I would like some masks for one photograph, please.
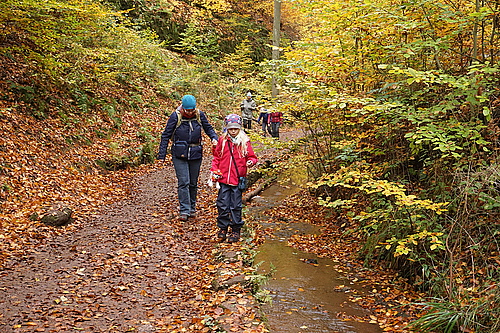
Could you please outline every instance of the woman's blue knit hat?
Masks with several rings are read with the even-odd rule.
[[[185,109],[195,109],[196,107],[196,100],[194,96],[192,95],[185,95],[182,99],[182,108]]]

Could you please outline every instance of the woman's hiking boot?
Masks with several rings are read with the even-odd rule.
[[[187,221],[188,219],[188,215],[184,214],[181,214],[179,218],[180,221]]]

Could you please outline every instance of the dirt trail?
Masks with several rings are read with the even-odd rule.
[[[176,181],[171,164],[136,179],[131,196],[127,199],[102,209],[91,221],[78,221],[79,227],[77,231],[61,235],[32,250],[31,254],[8,262],[5,269],[0,272],[0,332],[6,333],[15,332],[174,332],[178,330],[197,331],[210,331],[201,321],[204,316],[212,317],[221,312],[219,305],[230,298],[231,292],[215,293],[210,286],[216,271],[224,265],[213,262],[214,238],[214,190],[200,185],[198,217],[185,223],[180,222],[177,217]],[[209,158],[205,158],[200,184],[205,184]],[[245,304],[252,304],[249,299]]]
[[[242,244],[220,244],[215,241],[215,205],[216,189],[205,186],[211,158],[205,156],[199,181],[198,216],[184,224],[177,217],[178,204],[176,190],[176,180],[171,162],[135,179],[128,198],[100,209],[90,220],[77,219],[70,231],[44,241],[42,245],[26,250],[27,254],[9,261],[0,272],[0,333],[34,332],[184,332],[212,332],[216,323],[225,329],[240,332],[264,332],[264,325],[258,318],[258,309],[245,284],[237,284],[217,290],[213,288],[213,279],[223,276],[226,280],[239,276],[251,269],[243,264]],[[229,260],[217,261],[217,252],[233,253]],[[282,140],[300,136],[299,130],[282,134]],[[272,149],[258,154],[261,161],[274,154]]]

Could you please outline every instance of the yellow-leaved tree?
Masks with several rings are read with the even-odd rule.
[[[500,328],[498,286],[500,278],[497,263],[500,246],[492,241],[500,232],[500,198],[497,185],[500,181],[497,140],[500,130],[498,126],[500,70],[498,63],[500,48],[498,29],[499,4],[485,2],[412,0],[408,1],[295,1],[290,2],[302,17],[301,39],[284,50],[280,66],[283,110],[302,124],[310,138],[307,157],[312,181],[309,186],[320,196],[320,203],[351,221],[352,231],[366,238],[363,254],[368,262],[374,259],[384,260],[420,288],[444,301],[430,306],[443,316],[426,316],[414,325],[424,329],[496,331]],[[483,271],[480,277],[471,271]],[[479,311],[477,304],[483,305],[485,310]]]

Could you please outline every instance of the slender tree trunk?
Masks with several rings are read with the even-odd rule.
[[[273,37],[272,60],[276,62],[279,58],[280,34],[281,10],[281,0],[274,0],[274,10],[273,33]],[[276,79],[276,75],[274,72],[272,80],[272,97],[275,98],[278,94],[277,84]],[[276,65],[273,66],[276,68]]]
[[[486,36],[485,25],[485,21],[484,18],[481,22],[481,60],[484,61],[485,61],[486,57],[486,47],[485,42]],[[484,6],[484,0],[481,0],[481,6]]]
[[[492,20],[492,27],[490,37],[490,47],[491,49],[489,53],[490,53],[490,61],[493,66],[495,63],[495,56],[497,53],[497,49],[495,46],[495,37],[497,33],[498,21],[498,17],[499,16],[495,15]],[[498,0],[495,3],[495,12],[498,12],[499,2]]]
[[[475,19],[473,31],[473,52],[472,59],[474,60],[478,60],[478,23],[477,19]],[[478,12],[480,7],[480,0],[476,0],[475,2],[476,6],[476,12]]]

